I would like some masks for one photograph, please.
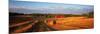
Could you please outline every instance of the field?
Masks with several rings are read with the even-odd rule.
[[[23,16],[25,17],[19,17],[21,16],[17,17],[13,17],[13,20],[11,16],[10,24],[9,22],[10,25],[9,27],[10,29],[10,33],[16,33],[29,32],[38,32],[49,31],[53,31],[66,30],[70,30],[83,29],[90,29],[94,27],[93,25],[94,23],[94,19],[93,18],[83,17],[85,16],[81,16],[73,17],[75,16],[71,17],[67,17],[53,18],[43,18],[38,16],[38,18],[29,17]]]
[[[53,24],[53,20],[51,19],[49,19],[49,23],[47,23],[50,27],[60,30],[68,30],[73,29],[71,30],[76,29],[86,29],[93,28],[93,20],[95,19],[91,18],[81,17],[69,17],[65,18],[55,18],[57,23],[55,24]]]

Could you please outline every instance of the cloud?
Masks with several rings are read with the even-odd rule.
[[[48,7],[48,5],[44,6],[38,6],[40,7],[36,6],[35,7],[28,5],[30,6],[22,6],[24,5],[19,6],[11,4],[10,3],[9,8],[10,12],[22,13],[29,14],[35,13],[39,13],[48,14],[46,13],[53,14],[60,14],[58,13],[65,14],[79,14],[86,13],[93,10],[93,6],[89,6],[85,5],[87,6],[83,5],[66,5],[68,4],[64,5],[63,4],[61,5],[58,4],[54,6],[49,5]],[[37,3],[38,3],[38,2],[37,1]],[[42,3],[41,2],[41,4],[42,4]],[[26,5],[27,5],[27,4],[26,3]]]
[[[18,1],[24,1],[35,2],[33,1],[38,2],[45,2],[54,3],[58,3],[71,4],[75,4],[88,5],[94,5],[94,0],[15,0]]]

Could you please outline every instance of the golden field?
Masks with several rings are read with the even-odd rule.
[[[50,27],[60,30],[64,30],[77,29],[86,29],[93,28],[94,19],[93,18],[81,17],[68,17],[64,18],[55,18],[51,19],[53,18],[49,19],[49,22],[47,23]],[[56,21],[56,24],[53,24],[53,19],[57,20]]]

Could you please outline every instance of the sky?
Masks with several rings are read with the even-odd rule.
[[[70,4],[59,3],[55,3],[41,2],[37,2],[33,1],[35,2],[31,1],[33,2],[27,1],[19,1],[13,0],[9,0],[9,11],[12,12],[20,13],[29,14],[35,13],[48,14],[81,14],[93,11],[93,5],[84,5],[76,4],[72,4],[68,3]]]
[[[76,4],[89,5],[94,5],[94,0],[15,0],[18,1],[24,1],[35,2],[33,1],[40,2],[48,2],[52,3],[50,2],[55,3],[62,3],[69,4],[67,3],[72,4]]]

